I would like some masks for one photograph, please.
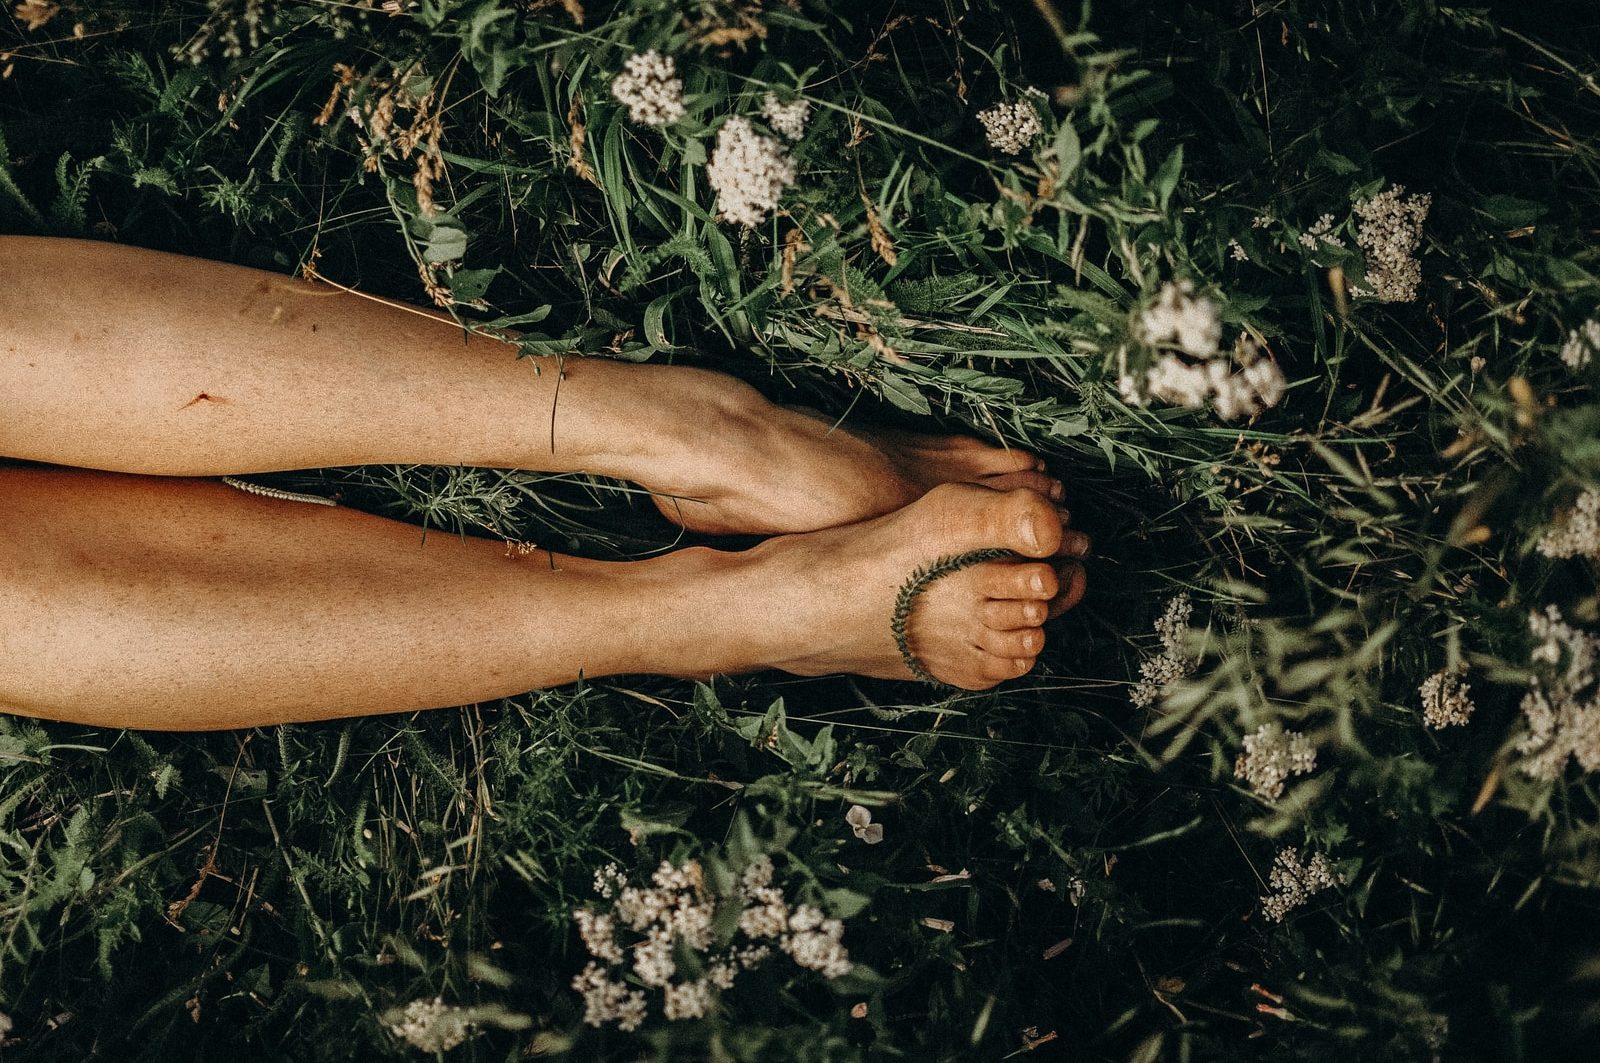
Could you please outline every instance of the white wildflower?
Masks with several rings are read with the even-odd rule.
[[[1439,729],[1453,725],[1466,725],[1475,709],[1475,705],[1470,696],[1470,686],[1454,671],[1442,670],[1430,676],[1420,685],[1419,692],[1423,707],[1423,722],[1428,728]]]
[[[1186,280],[1164,282],[1153,304],[1142,311],[1137,320],[1137,331],[1144,342],[1157,347],[1175,346],[1184,353],[1200,358],[1211,358],[1218,353],[1221,336],[1221,326],[1218,304],[1208,296],[1195,294],[1193,283]]]
[[[993,149],[1007,154],[1016,155],[1026,150],[1044,129],[1037,112],[1033,105],[1020,101],[999,103],[977,114],[977,118],[984,125],[988,142]]]
[[[720,215],[723,219],[750,227],[758,225],[778,204],[784,190],[796,180],[796,166],[779,141],[756,132],[747,119],[736,116],[728,119],[719,130],[715,147],[706,168],[707,181],[716,193]]]
[[[790,920],[790,933],[780,940],[780,947],[789,954],[797,965],[818,971],[828,978],[837,978],[849,973],[853,967],[841,943],[842,925],[841,920],[826,918],[814,907],[802,904],[796,908]]]
[[[583,996],[585,1008],[584,1022],[597,1028],[608,1022],[616,1022],[619,1028],[625,1032],[637,1029],[643,1022],[646,1012],[646,997],[642,991],[630,989],[625,984],[610,979],[599,964],[591,962],[573,979],[572,988]]]
[[[14,1027],[14,1023],[11,1017],[5,1012],[0,1012],[0,1041],[9,1036]]]
[[[798,141],[803,136],[810,112],[810,104],[801,98],[785,104],[775,93],[768,92],[763,99],[762,114],[773,131],[792,141]]]
[[[1244,748],[1236,759],[1234,774],[1247,782],[1258,796],[1274,802],[1281,796],[1289,776],[1310,773],[1315,767],[1316,751],[1307,738],[1299,732],[1284,730],[1281,724],[1275,721],[1261,726],[1254,732],[1244,737]]]
[[[881,824],[873,823],[871,811],[860,805],[852,805],[844,817],[857,838],[869,844],[879,844],[883,839],[883,828]]]
[[[623,953],[615,938],[615,921],[610,913],[598,913],[585,909],[574,911],[574,919],[577,924],[581,937],[593,957],[612,963],[622,963]]]
[[[1553,526],[1541,536],[1536,548],[1544,556],[1557,559],[1581,556],[1600,557],[1600,489],[1590,488],[1581,493],[1571,508],[1562,512]]]
[[[677,121],[685,112],[682,80],[677,77],[673,58],[652,50],[631,56],[625,61],[625,71],[612,79],[611,88],[613,96],[628,108],[630,119],[636,123],[658,127]]]
[[[1566,624],[1558,608],[1552,605],[1529,616],[1530,631],[1538,641],[1529,658],[1532,663],[1545,666],[1542,676],[1535,677],[1520,705],[1528,731],[1516,744],[1524,774],[1547,783],[1559,779],[1571,757],[1585,773],[1600,771],[1600,695],[1595,688],[1596,668],[1600,653],[1600,639]]]
[[[1396,185],[1370,199],[1355,202],[1352,206],[1360,222],[1355,236],[1366,258],[1366,280],[1380,302],[1407,302],[1415,299],[1421,279],[1421,265],[1415,254],[1421,246],[1423,222],[1431,206],[1431,194],[1404,197],[1404,186]]]
[[[1268,227],[1275,223],[1275,219],[1271,216],[1266,214],[1262,214],[1254,217],[1251,224],[1252,228],[1259,229]]]
[[[773,887],[758,887],[747,891],[746,905],[741,912],[738,925],[740,930],[750,938],[776,938],[785,932],[789,922],[789,908],[781,890]]]
[[[651,873],[651,887],[628,885],[618,869],[607,866],[596,873],[596,886],[615,894],[611,912],[579,911],[573,915],[586,945],[595,958],[570,983],[584,998],[584,1021],[597,1027],[613,1022],[625,1031],[638,1028],[647,1016],[649,991],[660,990],[663,1016],[669,1020],[701,1018],[712,1009],[718,993],[731,988],[740,973],[755,968],[774,954],[773,941],[798,965],[834,979],[852,968],[842,944],[842,923],[805,904],[792,912],[781,888],[772,885],[773,865],[764,854],[749,863],[740,875],[740,888],[726,899],[709,892],[702,867],[696,860],[677,865],[665,860]],[[718,945],[712,925],[721,899],[736,900],[740,907],[737,930],[746,940]],[[700,953],[696,978],[688,978],[680,963],[687,953]],[[624,950],[617,937],[624,927],[642,934]],[[629,973],[644,989],[632,989],[622,978]]]
[[[1557,667],[1565,657],[1567,663],[1565,671],[1557,674],[1555,682],[1561,686],[1574,691],[1590,686],[1594,681],[1597,655],[1600,651],[1600,640],[1567,624],[1557,606],[1551,605],[1543,611],[1530,614],[1528,629],[1539,642],[1529,656],[1532,662]]]
[[[1154,627],[1162,646],[1161,653],[1142,662],[1140,666],[1141,680],[1132,691],[1131,700],[1136,707],[1145,708],[1157,701],[1164,687],[1170,683],[1193,674],[1200,661],[1184,651],[1191,631],[1189,623],[1192,612],[1192,605],[1187,593],[1181,593],[1169,601],[1163,614],[1155,623]]]
[[[1338,247],[1344,247],[1343,240],[1332,232],[1335,220],[1331,213],[1325,213],[1309,228],[1300,235],[1299,239],[1302,246],[1313,250],[1321,244],[1326,244]]]
[[[669,985],[664,988],[664,1015],[669,1020],[689,1019],[703,1017],[709,1008],[712,998],[711,985],[705,978],[697,981]]]
[[[773,865],[769,856],[763,854],[754,859],[743,871],[741,877],[741,883],[746,890],[769,886],[773,876]]]
[[[1228,245],[1231,258],[1235,261],[1242,262],[1247,262],[1251,261],[1250,257],[1243,245],[1236,239],[1230,239]]]
[[[1342,879],[1322,853],[1315,853],[1302,864],[1296,847],[1290,846],[1278,850],[1269,877],[1270,894],[1261,898],[1266,918],[1273,922],[1281,922],[1290,911],[1303,905],[1315,894],[1325,889],[1342,884]]]
[[[1141,377],[1124,369],[1118,376],[1118,389],[1125,401],[1142,406],[1152,399],[1189,409],[1199,409],[1209,401],[1223,420],[1252,415],[1279,402],[1287,384],[1278,363],[1264,356],[1248,333],[1239,334],[1230,353],[1220,351],[1221,325],[1218,305],[1207,296],[1195,296],[1192,283],[1184,280],[1164,284],[1153,302],[1136,316],[1133,326],[1135,337],[1160,351]],[[1120,354],[1125,363],[1127,350]]]
[[[1571,330],[1567,339],[1560,352],[1560,358],[1570,368],[1576,370],[1583,369],[1589,365],[1596,352],[1600,352],[1600,320],[1590,319],[1577,329]]]
[[[617,864],[613,863],[607,864],[595,872],[594,879],[594,891],[603,898],[610,899],[615,896],[617,890],[625,884],[626,880]]]
[[[677,969],[673,954],[673,938],[668,931],[658,928],[642,943],[633,950],[633,968],[635,973],[646,986],[659,988],[668,985]]]
[[[393,1019],[384,1022],[392,1034],[418,1051],[435,1054],[451,1050],[464,1042],[471,1030],[467,1010],[443,1004],[441,998],[413,1000]]]

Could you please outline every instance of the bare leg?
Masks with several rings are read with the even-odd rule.
[[[0,467],[0,665],[0,710],[98,725],[180,730],[215,729],[447,706],[494,698],[587,677],[633,672],[701,676],[773,666],[808,675],[841,671],[905,678],[888,626],[897,587],[914,566],[941,555],[997,544],[1047,561],[993,560],[933,584],[912,612],[911,645],[937,676],[979,689],[1026,672],[1042,647],[1045,613],[1073,604],[1082,593],[1082,570],[1064,556],[1059,514],[1040,495],[961,485],[941,487],[903,511],[853,527],[774,538],[743,554],[694,549],[643,562],[607,563],[544,555],[512,560],[498,543],[449,537],[357,512],[256,498],[208,481],[140,477],[62,469]]]
[[[1041,473],[1035,457],[962,438],[857,435],[763,400],[753,389],[718,373],[581,358],[515,358],[515,347],[498,339],[466,334],[449,318],[266,272],[95,242],[0,236],[8,280],[0,289],[0,455],[114,471],[197,476],[381,462],[479,465],[598,473],[633,480],[677,501],[663,510],[688,526],[705,531],[784,532],[835,526],[893,511],[941,482],[972,481],[1000,489],[1029,488],[1059,497],[1060,485]]]

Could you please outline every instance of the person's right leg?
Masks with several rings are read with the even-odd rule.
[[[456,464],[604,474],[641,483],[660,499],[668,516],[697,531],[766,534],[832,527],[894,511],[941,482],[973,481],[1001,489],[1061,490],[1032,455],[963,438],[856,433],[767,401],[752,388],[717,372],[599,358],[517,358],[514,344],[464,330],[445,316],[259,270],[92,241],[0,236],[8,276],[0,294],[0,455],[85,468],[174,476],[207,476],[370,463]]]
[[[1060,513],[1036,493],[947,485],[897,513],[845,528],[775,538],[740,554],[693,548],[639,563],[603,563],[545,554],[509,559],[502,544],[435,533],[358,512],[252,497],[214,482],[0,465],[0,711],[107,726],[186,730],[226,728],[451,706],[591,677],[631,672],[697,676],[775,667],[806,675],[839,672],[906,678],[889,626],[897,590],[913,569],[940,556],[999,546],[1045,562],[996,559],[933,583],[911,613],[911,646],[936,676],[959,686],[980,689],[1027,671],[1042,645],[1045,614],[1071,606],[1082,593],[1081,536],[1062,532]]]

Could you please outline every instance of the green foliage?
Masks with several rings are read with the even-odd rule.
[[[996,1059],[1034,1050],[1072,1059],[1566,1058],[1594,1037],[1600,825],[1594,778],[1572,765],[1552,784],[1520,770],[1533,611],[1553,603],[1580,626],[1600,621],[1592,559],[1542,556],[1538,538],[1600,475],[1599,355],[1574,368],[1559,353],[1600,304],[1592,221],[1600,212],[1600,100],[1593,26],[1577,18],[1418,3],[872,5],[432,0],[396,5],[169,0],[73,5],[37,30],[0,27],[12,72],[0,85],[0,229],[113,239],[295,272],[449,307],[474,327],[519,329],[526,354],[590,353],[713,366],[839,417],[977,432],[1048,456],[1097,546],[1086,603],[1059,622],[1038,672],[991,694],[948,696],[910,685],[764,675],[697,685],[650,679],[590,683],[459,710],[226,735],[140,735],[0,718],[0,1004],[27,1059],[212,1057],[234,1049],[304,1060],[403,1055],[384,1018],[417,998],[469,1007],[481,1030],[452,1058]],[[769,854],[799,894],[842,918],[859,977],[776,976],[737,985],[702,1022],[652,1021],[636,1036],[585,1027],[570,981],[586,960],[570,918],[608,861],[646,875],[662,858],[736,867]],[[283,483],[434,528],[622,559],[680,543],[623,484],[506,470],[374,467],[297,473]],[[1118,377],[1148,357],[1137,316],[1175,278],[1215,300],[1228,338],[1244,331],[1288,377],[1284,399],[1251,419],[1127,399]],[[720,222],[704,165],[727,116],[759,117],[768,90],[813,106],[782,209],[752,229]],[[1416,301],[1387,303],[1350,294],[1375,272],[1353,204],[1396,185],[1430,195]],[[629,123],[608,84],[628,56],[653,47],[677,57],[686,115],[660,130]],[[1192,597],[1194,671],[1145,709],[1128,701],[1167,598]],[[1271,723],[1305,734],[1317,765],[1269,801],[1233,772],[1246,736]],[[1277,848],[1325,853],[1344,881],[1272,924],[1261,910]],[[1477,710],[1466,727],[1424,729],[1418,684],[1445,668],[1466,669]],[[974,112],[1019,97],[1035,102],[1045,129],[1018,157],[990,151]],[[886,829],[880,846],[854,839],[843,814],[858,802]]]

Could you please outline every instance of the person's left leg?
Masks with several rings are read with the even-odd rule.
[[[770,402],[741,381],[702,370],[584,357],[518,359],[514,344],[464,332],[445,316],[245,267],[89,241],[0,236],[8,279],[0,288],[0,455],[85,468],[174,476],[207,476],[367,463],[421,463],[592,472],[640,482],[655,494],[669,517],[697,531],[765,534],[829,528],[892,512],[943,482],[968,482],[1061,495],[1035,456],[966,438],[855,433]]]

